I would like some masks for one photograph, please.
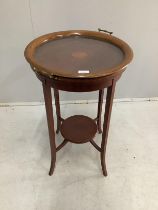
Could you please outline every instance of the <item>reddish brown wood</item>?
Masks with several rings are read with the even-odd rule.
[[[101,124],[101,118],[102,108],[104,93],[104,89],[100,90],[99,91],[99,96],[98,107],[97,120],[98,132],[101,133],[102,133]]]
[[[111,85],[113,83],[111,83],[113,78],[118,77],[119,80],[120,75],[119,73],[119,75],[115,75],[104,77],[100,77],[92,79],[93,78],[83,78],[85,79],[77,78],[67,78],[54,76],[54,77],[49,80],[52,80],[52,87],[57,88],[55,89],[61,90],[73,92],[86,92],[95,91],[101,89],[103,89]]]
[[[116,81],[121,77],[121,75],[125,70],[127,66],[131,61],[133,57],[133,53],[130,47],[123,41],[113,36],[100,32],[81,30],[75,30],[71,31],[65,31],[52,33],[39,37],[31,42],[25,49],[25,58],[30,63],[31,67],[36,74],[38,78],[43,84],[43,88],[47,118],[49,133],[51,152],[51,166],[49,174],[51,175],[54,170],[56,158],[56,151],[58,151],[69,141],[75,143],[84,143],[89,141],[101,154],[101,162],[103,173],[106,177],[107,173],[105,159],[107,141],[113,100]],[[75,117],[74,116],[70,117],[65,120],[61,117],[60,111],[59,94],[58,90],[61,90],[73,92],[87,92],[99,90],[99,97],[97,118],[96,119],[97,123],[93,120],[85,116]],[[60,130],[65,140],[56,148],[55,139],[54,125],[52,104],[51,87],[53,87],[56,107],[57,121],[57,134]],[[101,117],[103,98],[103,92],[104,88],[107,88],[107,92],[103,128],[101,148],[92,140],[98,128],[99,133],[101,133]],[[88,70],[88,73],[79,72],[81,70]]]
[[[75,36],[64,37],[61,39],[56,39],[48,42],[39,46],[35,51],[33,59],[40,65],[43,66],[45,65],[49,73],[51,73],[57,70],[58,74],[63,74],[63,70],[66,77],[72,75],[76,77],[80,76],[77,70],[89,70],[89,75],[99,73],[100,70],[104,69],[104,73],[111,68],[120,65],[124,59],[124,55],[123,51],[119,47],[112,43],[90,37],[77,36],[73,35]]]
[[[43,36],[39,37],[34,40],[26,47],[25,52],[25,57],[30,64],[36,68],[33,70],[48,77],[57,76],[71,78],[80,78],[78,77],[86,78],[103,77],[123,72],[125,67],[129,64],[132,59],[133,55],[131,48],[124,41],[117,38],[108,34],[94,31],[80,30],[74,30],[70,31],[63,31],[47,34]],[[78,74],[78,70],[90,70],[89,74]]]
[[[113,101],[115,88],[116,81],[114,80],[113,80],[112,84],[109,88],[108,86],[106,99],[105,112],[104,116],[103,131],[102,137],[101,150],[101,164],[104,177],[105,176],[107,176],[107,173],[105,160],[106,148],[108,135],[110,120],[112,108]]]
[[[61,123],[62,122],[66,119],[63,119],[61,116],[60,118]]]
[[[45,106],[46,110],[47,119],[49,134],[50,143],[51,153],[51,165],[49,173],[49,175],[52,175],[54,171],[56,159],[56,149],[55,140],[54,123],[53,114],[52,99],[51,90],[51,86],[49,82],[50,81],[44,80],[43,83],[43,90],[45,102]]]
[[[94,78],[83,78],[85,79],[77,78],[78,79],[71,78],[57,77],[55,76],[51,78],[45,76],[36,72],[36,75],[39,80],[42,81],[46,79],[51,83],[52,87],[58,90],[62,90],[72,92],[87,92],[100,90],[108,87],[112,85],[112,81],[113,79],[118,80],[121,76],[122,73],[111,76]]]
[[[101,152],[101,148],[93,141],[95,140],[90,140],[90,143],[100,152]]]
[[[65,139],[64,140],[56,149],[56,153],[57,152],[69,142]]]
[[[75,115],[68,118],[62,123],[61,128],[60,130],[63,137],[69,141],[73,143],[79,144],[88,142],[89,141],[94,138],[95,135],[97,131],[97,126],[95,122],[90,118],[86,116],[80,115]]]
[[[58,134],[60,129],[61,123],[61,116],[60,109],[59,94],[59,89],[58,91],[55,87],[54,89],[54,93],[55,103],[56,109],[57,123],[57,128],[56,133]]]

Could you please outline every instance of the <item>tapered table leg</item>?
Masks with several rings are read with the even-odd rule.
[[[110,120],[112,108],[113,101],[115,88],[116,83],[117,82],[113,80],[112,84],[109,88],[108,86],[107,91],[106,101],[105,110],[104,118],[103,129],[102,137],[101,150],[101,164],[104,177],[105,176],[107,176],[106,164],[105,160],[106,148],[108,135]]]
[[[104,89],[100,90],[99,91],[99,95],[98,106],[97,121],[98,132],[101,133],[102,133],[101,124],[101,117],[102,109],[103,99],[104,93]]]
[[[61,124],[61,119],[60,108],[59,95],[59,91],[58,90],[54,88],[54,94],[56,109],[57,123],[57,128],[56,133],[59,133]]]
[[[47,119],[49,134],[50,143],[51,153],[51,165],[49,173],[49,175],[52,175],[55,167],[56,157],[56,149],[55,138],[54,125],[53,112],[52,101],[51,88],[51,84],[50,86],[49,81],[45,80],[44,80],[42,84],[43,86],[43,90],[45,102],[45,106],[46,110]]]

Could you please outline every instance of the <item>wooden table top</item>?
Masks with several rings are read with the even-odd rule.
[[[25,56],[27,60],[33,68],[36,71],[49,77],[57,76],[71,78],[87,78],[100,77],[110,75],[124,70],[125,67],[129,64],[132,59],[133,55],[131,48],[123,41],[113,36],[100,32],[80,30],[81,31],[76,30],[74,31],[69,31],[57,32],[45,35],[38,38],[34,40],[26,47],[25,52]]]

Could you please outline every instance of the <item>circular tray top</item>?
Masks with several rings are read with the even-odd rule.
[[[72,78],[89,78],[105,76],[117,73],[124,70],[125,68],[132,59],[133,55],[131,48],[123,41],[115,37],[101,32],[89,31],[82,30],[82,31],[74,30],[76,31],[69,31],[57,32],[45,35],[38,38],[34,40],[26,47],[25,52],[25,56],[27,60],[31,65],[34,71],[35,71],[50,77],[57,76]]]
[[[90,118],[86,116],[80,115],[76,115],[72,116],[63,121],[63,122],[60,129],[62,136],[67,140],[73,143],[78,143],[76,144],[85,143],[93,139],[97,131],[97,126],[95,122],[95,121]]]

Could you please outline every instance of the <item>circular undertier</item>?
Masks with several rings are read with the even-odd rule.
[[[73,143],[78,143],[76,144],[85,143],[93,139],[97,131],[97,126],[94,120],[86,116],[80,115],[74,115],[64,120],[61,126],[61,128],[60,130],[63,137],[67,140]]]

